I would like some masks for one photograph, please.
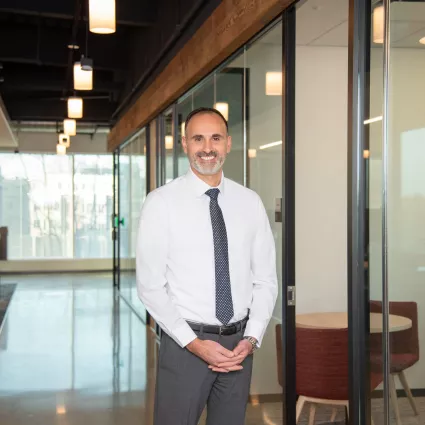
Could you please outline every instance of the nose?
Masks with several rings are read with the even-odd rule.
[[[207,154],[208,153],[212,151],[212,141],[210,139],[206,139],[204,143],[204,150]]]

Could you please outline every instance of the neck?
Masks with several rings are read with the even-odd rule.
[[[193,172],[197,176],[211,187],[218,187],[221,182],[222,174],[222,170],[221,170],[217,173],[213,175],[204,175],[200,173],[195,169],[191,167]]]

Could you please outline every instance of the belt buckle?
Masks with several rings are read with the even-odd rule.
[[[219,336],[223,335],[222,334],[222,330],[223,326],[219,326]]]

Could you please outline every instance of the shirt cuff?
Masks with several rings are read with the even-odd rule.
[[[172,334],[169,336],[178,344],[183,348],[187,346],[188,344],[197,338],[197,336],[187,323],[185,323],[185,324],[175,329],[173,329]]]
[[[264,324],[264,322],[251,319],[249,319],[245,330],[244,336],[249,336],[253,337],[257,340],[258,346],[259,347],[260,347],[268,324]]]

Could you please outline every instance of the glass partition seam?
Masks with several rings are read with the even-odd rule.
[[[383,91],[383,111],[382,132],[383,136],[382,141],[382,204],[382,272],[383,336],[384,389],[384,421],[385,425],[390,423],[389,389],[390,369],[389,323],[389,305],[388,282],[388,147],[389,125],[389,99],[390,45],[390,0],[383,0],[384,10],[384,71],[383,80],[384,84]]]
[[[248,186],[248,159],[247,136],[247,125],[248,121],[247,116],[248,112],[247,107],[247,99],[249,94],[248,92],[249,88],[247,84],[247,75],[246,52],[246,47],[244,47],[243,52],[244,65],[243,68],[243,182],[244,186]]]
[[[131,217],[133,209],[133,199],[132,192],[133,194],[132,170],[133,166],[132,161],[132,157],[133,153],[134,143],[129,146],[130,148],[128,153],[129,161],[129,190],[129,195],[130,193],[129,200],[129,216],[125,220],[124,225],[128,222],[127,234],[131,236],[127,238],[127,251],[129,254],[130,259],[132,252],[131,240],[132,230],[133,225],[132,221],[132,217]]]
[[[177,150],[178,144],[178,136],[179,128],[177,109],[177,105],[175,102],[172,107],[172,125],[173,147],[173,177],[174,179],[178,177],[178,148]]]
[[[347,196],[347,297],[349,344],[349,399],[350,423],[357,425],[370,424],[371,419],[370,410],[370,389],[368,352],[369,318],[368,298],[364,270],[365,207],[365,165],[363,156],[366,130],[364,124],[366,107],[369,103],[368,81],[370,66],[369,48],[370,44],[370,15],[371,5],[370,0],[350,0],[349,5],[348,60],[348,103]]]
[[[71,218],[72,222],[71,224],[72,234],[72,258],[75,258],[75,205],[75,157],[76,156],[72,155],[71,162],[72,175],[71,188],[71,194],[72,200],[71,198],[72,212]]]
[[[282,69],[284,77],[282,91],[282,134],[283,138],[282,161],[282,178],[283,222],[282,259],[283,263],[282,290],[282,342],[284,347],[282,351],[283,379],[283,419],[286,424],[296,424],[296,335],[295,312],[295,306],[288,306],[288,287],[296,285],[295,238],[295,126],[295,118],[296,94],[295,90],[296,70],[295,66],[296,56],[296,8],[291,6],[283,12],[282,51]]]
[[[117,285],[118,291],[120,288],[120,279],[121,267],[120,269],[121,260],[120,237],[121,233],[119,221],[120,219],[120,177],[120,150],[118,150],[117,153],[117,177],[118,175],[117,184],[117,215],[118,219],[117,228]]]

